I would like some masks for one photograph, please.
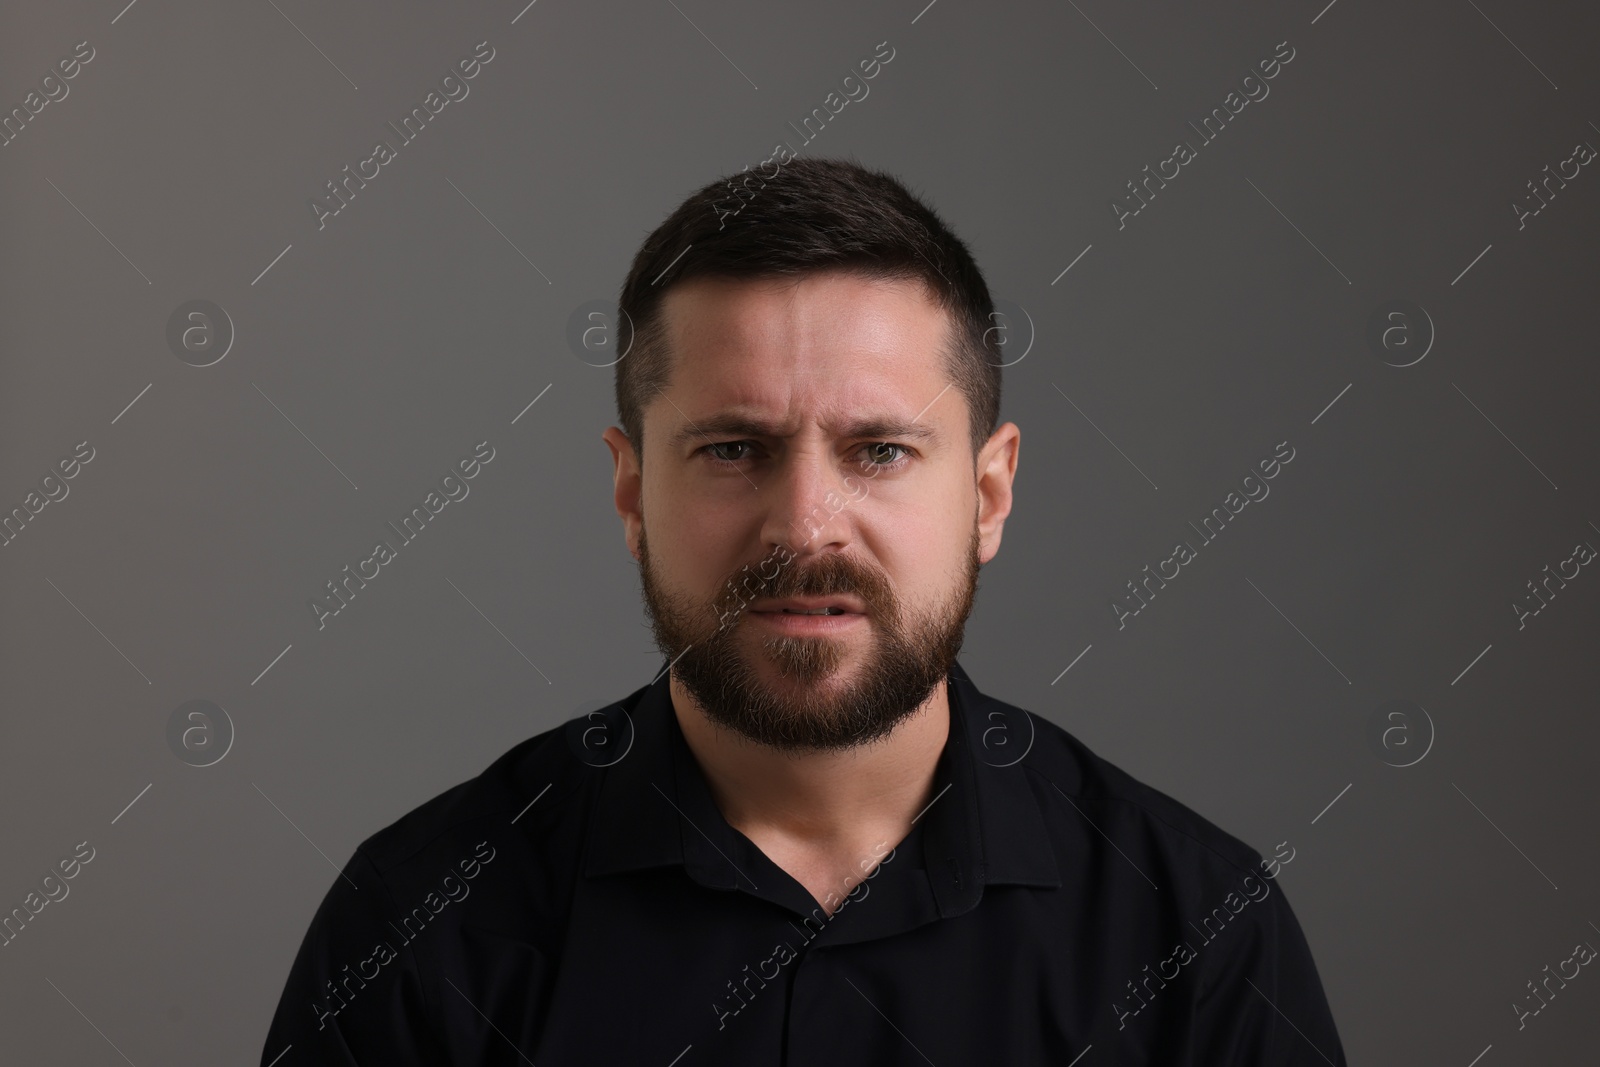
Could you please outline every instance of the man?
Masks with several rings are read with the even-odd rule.
[[[292,1046],[293,1064],[1044,1064],[1277,1065],[1345,1062],[1306,941],[1275,878],[1293,849],[1269,859],[1105,761],[1050,722],[982,693],[956,661],[981,565],[995,557],[1012,503],[1021,432],[998,421],[1000,362],[988,290],[964,243],[896,180],[843,161],[785,159],[774,175],[700,189],[644,241],[621,294],[626,354],[615,366],[621,428],[607,428],[615,499],[663,662],[657,677],[609,708],[540,734],[363,843],[318,910],[290,974],[261,1062]]]

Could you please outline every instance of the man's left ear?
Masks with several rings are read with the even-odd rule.
[[[1013,502],[1013,484],[1019,459],[1020,445],[1020,429],[1012,422],[1006,422],[995,430],[978,454],[975,466],[976,487],[978,498],[978,530],[980,541],[980,563],[987,563],[999,552],[1004,522],[1010,513]]]

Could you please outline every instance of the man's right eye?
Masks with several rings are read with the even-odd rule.
[[[716,442],[705,446],[700,450],[708,453],[711,457],[714,464],[722,466],[734,466],[748,456],[742,456],[730,459],[724,454],[724,450],[744,448],[748,449],[752,447],[752,443],[748,441]]]

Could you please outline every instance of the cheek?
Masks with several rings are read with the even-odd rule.
[[[858,528],[862,543],[894,587],[894,593],[906,608],[926,611],[945,602],[966,572],[966,558],[971,551],[976,498],[951,490],[949,494],[903,499],[876,499],[861,506],[870,510]]]
[[[652,569],[665,587],[702,601],[726,594],[725,586],[730,577],[738,578],[739,569],[748,563],[753,582],[762,558],[759,540],[760,523],[743,508],[724,502],[691,501],[680,496],[663,495],[661,508],[651,507],[647,493],[644,523]]]
[[[873,516],[857,530],[861,546],[890,584],[904,611],[927,612],[948,598],[959,575],[964,573],[964,558],[970,543],[970,530],[953,528],[948,515],[929,514],[926,508],[892,509]]]

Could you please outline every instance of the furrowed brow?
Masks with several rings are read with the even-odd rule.
[[[931,425],[918,422],[905,422],[898,420],[867,420],[848,427],[844,436],[885,440],[898,438],[922,441],[937,441],[942,435]]]

